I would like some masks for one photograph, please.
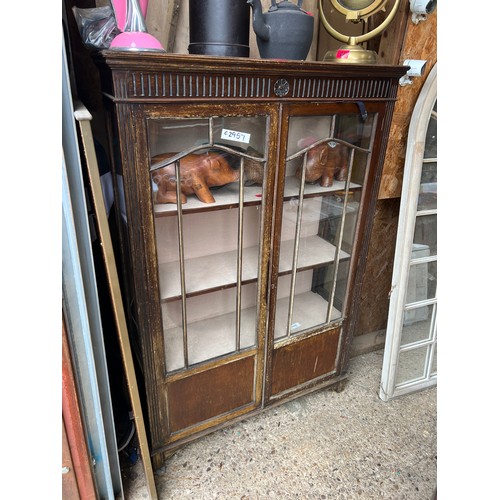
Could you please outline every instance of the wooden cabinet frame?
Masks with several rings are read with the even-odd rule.
[[[349,345],[355,323],[364,268],[389,129],[400,77],[405,73],[405,67],[341,65],[295,61],[278,61],[184,55],[103,51],[98,58],[103,90],[115,118],[114,138],[118,141],[119,153],[114,166],[115,181],[122,175],[127,220],[120,230],[128,319],[145,385],[152,455],[156,466],[160,466],[164,457],[183,444],[235,420],[313,390],[333,384],[342,385],[346,375]],[[171,119],[208,119],[211,132],[212,117],[222,117],[264,117],[266,125],[262,162],[265,166],[259,227],[258,274],[251,279],[256,282],[256,340],[253,346],[238,348],[232,352],[193,364],[186,363],[188,345],[184,339],[184,365],[168,372],[161,304],[158,252],[155,221],[160,217],[168,217],[168,208],[155,208],[151,179],[152,153],[148,125],[153,120]],[[362,184],[357,187],[357,213],[352,231],[345,292],[339,316],[290,336],[291,316],[288,320],[287,338],[274,339],[280,276],[290,274],[291,291],[298,272],[298,242],[301,238],[300,225],[292,244],[293,267],[279,270],[285,247],[281,243],[284,202],[287,198],[285,170],[297,158],[302,158],[304,170],[313,144],[291,156],[287,149],[292,119],[313,120],[338,116],[371,116],[368,146],[357,146],[336,137],[331,147],[341,144],[349,149],[349,172],[353,172],[354,150],[363,156]],[[189,209],[177,202],[176,220],[184,220],[185,215],[214,211],[222,207],[191,204]],[[302,176],[296,201],[302,208],[304,201],[324,194],[315,195]],[[350,184],[348,179],[340,213],[345,214]],[[233,205],[241,213],[248,204],[242,201]],[[181,285],[180,299],[187,301],[186,287]],[[242,280],[239,274],[236,285],[239,300]],[[336,255],[340,255],[343,240],[339,240]],[[181,221],[178,225],[179,241],[182,235]],[[332,290],[329,311],[335,295]],[[239,200],[244,190],[241,182]]]

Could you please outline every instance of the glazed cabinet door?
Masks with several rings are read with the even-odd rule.
[[[373,181],[371,161],[376,140],[379,105],[347,104],[324,105],[317,110],[311,105],[292,105],[284,107],[281,136],[287,139],[281,144],[280,159],[281,168],[275,206],[275,240],[273,246],[270,311],[269,355],[267,369],[266,399],[269,401],[326,381],[339,374],[338,357],[344,334],[343,325],[349,315],[350,295],[355,276],[358,249],[357,236],[362,218],[365,193]]]
[[[158,431],[157,449],[257,408],[262,402],[264,343],[267,310],[266,289],[271,221],[270,208],[274,177],[271,167],[274,162],[273,146],[270,141],[277,131],[277,114],[272,108],[264,106],[226,105],[191,105],[187,109],[180,106],[146,108],[145,129],[149,163],[150,206],[153,224],[155,273],[152,279],[152,290],[158,289],[159,318],[153,344],[161,347],[161,353],[157,353],[156,380],[148,382],[160,408],[151,408]]]

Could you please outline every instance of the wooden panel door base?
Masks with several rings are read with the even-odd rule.
[[[325,333],[313,336],[303,340],[274,349],[272,356],[271,397],[275,396],[287,390],[335,371],[340,328]]]
[[[255,357],[251,356],[180,379],[167,383],[168,399],[168,409],[170,432],[175,433],[215,417],[232,411],[255,402],[254,386],[255,362]]]

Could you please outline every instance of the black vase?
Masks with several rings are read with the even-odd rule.
[[[189,25],[190,43],[188,48],[189,54],[241,57],[249,57],[249,43],[250,7],[246,0],[189,0]]]

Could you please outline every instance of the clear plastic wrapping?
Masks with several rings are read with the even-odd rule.
[[[73,11],[83,42],[87,47],[97,49],[108,49],[112,41],[120,32],[118,28],[114,12],[111,6],[105,6],[96,8],[84,9],[73,7]]]

